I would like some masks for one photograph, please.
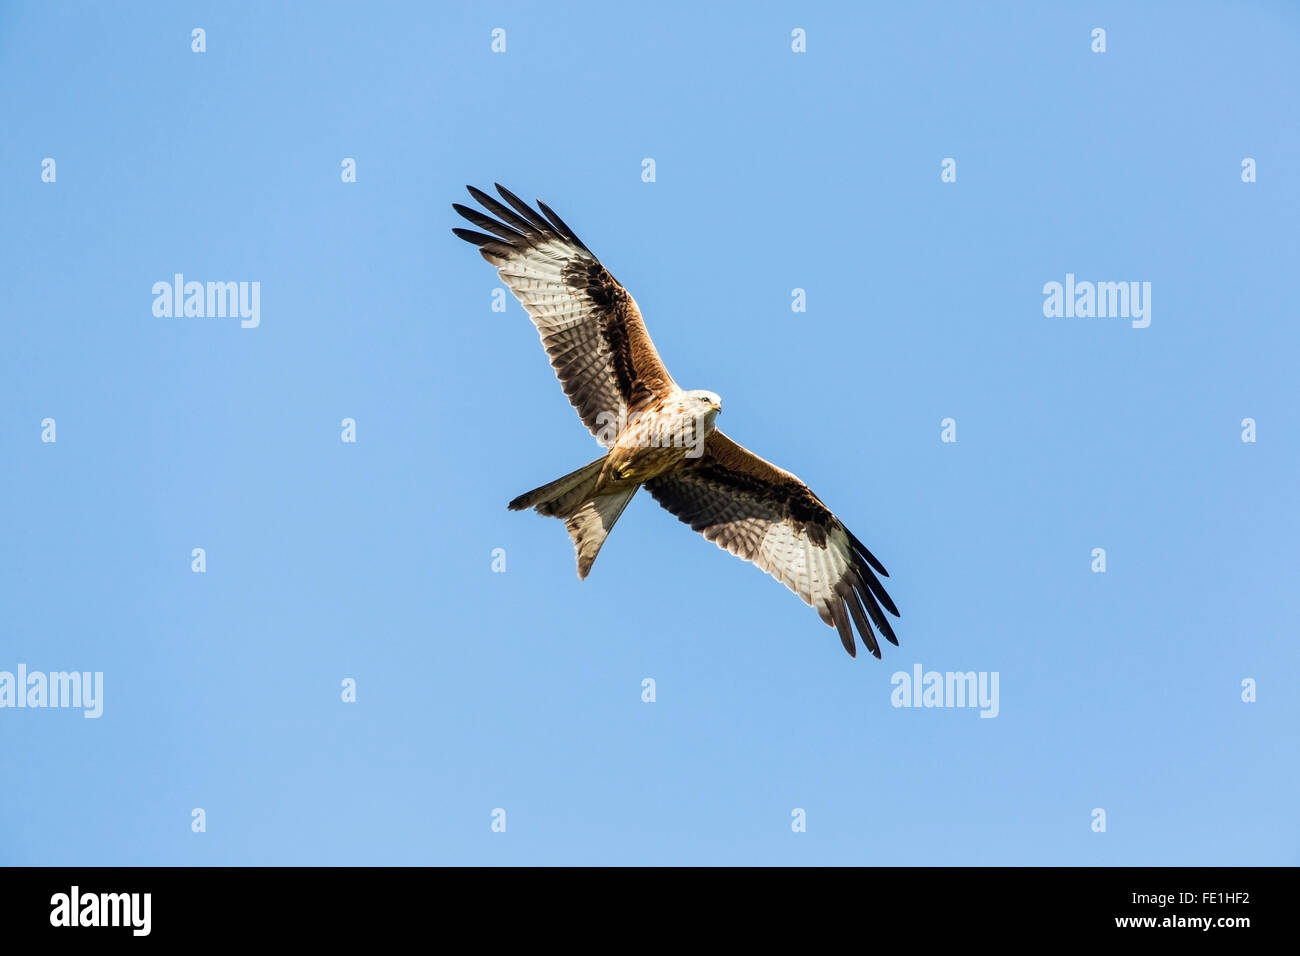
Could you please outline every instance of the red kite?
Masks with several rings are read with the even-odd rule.
[[[846,652],[856,657],[853,624],[872,655],[882,656],[872,627],[893,644],[899,644],[882,608],[897,617],[899,612],[876,575],[888,577],[885,568],[802,481],[731,440],[714,426],[722,404],[715,392],[680,389],[669,374],[651,340],[635,301],[561,218],[539,200],[536,210],[498,184],[503,203],[471,186],[468,192],[490,215],[457,203],[452,208],[483,232],[456,227],[454,234],[476,245],[527,310],[564,390],[583,422],[609,451],[592,463],[510,501],[510,510],[529,509],[564,520],[575,546],[579,578],[586,577],[606,537],[637,489],[644,485],[659,504],[713,542],[775,577],[817,610],[824,623],[837,629]]]

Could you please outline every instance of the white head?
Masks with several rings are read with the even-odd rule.
[[[712,391],[699,389],[684,392],[691,410],[696,414],[706,416],[710,422],[720,411],[722,406],[720,397]]]
[[[704,441],[715,429],[715,420],[721,409],[721,399],[716,393],[706,390],[692,390],[684,393],[687,413],[693,420],[693,425],[687,429],[691,439],[684,443],[689,447],[685,457],[698,458],[705,452]]]

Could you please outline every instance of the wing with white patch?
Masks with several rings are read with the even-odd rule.
[[[870,652],[878,658],[882,655],[872,627],[889,642],[899,644],[884,612],[900,615],[877,575],[888,577],[884,567],[803,482],[716,431],[707,440],[705,454],[681,469],[647,481],[644,485],[663,507],[723,548],[774,576],[817,610],[826,625],[835,627],[848,654],[856,657],[853,624]]]
[[[599,437],[612,437],[619,417],[673,394],[677,390],[648,334],[635,301],[563,221],[542,202],[534,209],[497,183],[504,204],[472,186],[468,191],[492,216],[458,203],[452,207],[484,233],[462,228],[452,229],[456,235],[478,246],[484,259],[493,265],[530,315],[556,374],[584,424]]]

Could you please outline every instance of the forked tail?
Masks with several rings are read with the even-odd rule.
[[[512,510],[534,509],[540,514],[563,519],[574,544],[579,578],[585,579],[610,531],[639,486],[632,482],[625,488],[596,495],[595,491],[605,459],[603,457],[565,476],[517,497],[507,506]]]

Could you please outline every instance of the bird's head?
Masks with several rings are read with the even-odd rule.
[[[687,458],[698,458],[705,452],[704,441],[715,429],[715,420],[721,409],[721,399],[716,393],[700,389],[685,392],[684,410],[691,420],[690,426],[684,423],[684,431],[689,433],[689,438],[685,443],[688,447]]]
[[[696,389],[685,393],[688,399],[699,414],[716,415],[721,411],[722,405],[720,396],[710,390]]]

